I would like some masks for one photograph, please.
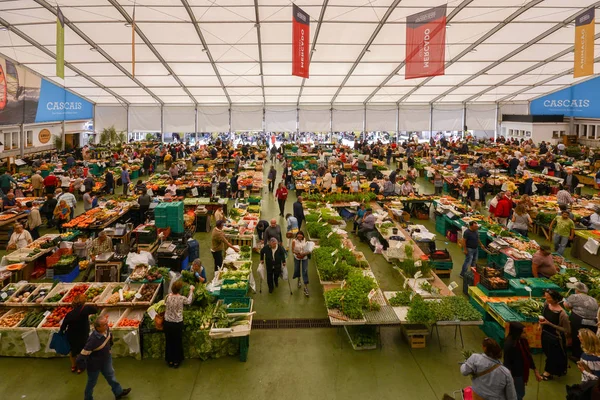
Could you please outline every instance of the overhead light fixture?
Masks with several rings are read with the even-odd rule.
[[[92,47],[91,46],[90,51],[97,51],[99,50],[95,47]]]
[[[4,26],[0,26],[0,31],[7,31],[8,29],[8,27]]]
[[[129,22],[127,22],[123,25],[125,25],[125,27],[130,27],[133,25]]]

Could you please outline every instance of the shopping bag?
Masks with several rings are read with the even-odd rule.
[[[50,348],[55,350],[58,354],[65,355],[69,354],[70,350],[70,345],[65,334],[61,332],[55,332],[52,337],[50,345]]]
[[[26,353],[30,354],[38,352],[41,348],[39,337],[36,330],[31,330],[22,334],[21,337],[25,345]]]
[[[282,270],[281,277],[283,280],[288,280],[288,275],[287,266],[282,266]]]
[[[262,281],[266,280],[266,268],[264,264],[264,262],[260,262],[258,268],[257,267],[257,271]]]
[[[532,192],[535,193],[539,190],[538,189],[536,185],[534,184],[536,183],[532,183]]]

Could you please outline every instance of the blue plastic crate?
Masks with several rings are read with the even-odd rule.
[[[78,276],[80,272],[79,267],[76,265],[70,273],[61,275],[54,275],[54,280],[58,280],[60,282],[66,283],[70,283],[74,281]]]

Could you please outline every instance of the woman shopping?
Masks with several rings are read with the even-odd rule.
[[[89,316],[98,313],[99,310],[94,306],[90,305],[85,305],[87,298],[84,294],[81,294],[73,300],[71,304],[73,308],[65,317],[60,328],[61,333],[65,333],[70,346],[70,353],[69,357],[71,362],[71,372],[81,373],[82,371],[77,369],[76,364],[76,359],[87,342],[90,332],[90,325]]]
[[[522,336],[524,329],[524,325],[518,322],[511,322],[509,326],[509,331],[504,346],[504,366],[509,369],[513,378],[516,392],[518,400],[522,400],[525,395],[525,387],[529,380],[530,370],[534,371],[536,380],[539,382],[542,378],[535,365],[527,339]]]
[[[292,242],[292,252],[294,256],[294,272],[293,279],[298,279],[297,286],[298,288],[302,288],[301,277],[304,284],[304,295],[308,297],[309,296],[308,285],[309,281],[308,274],[308,256],[309,252],[308,243],[305,239],[303,231],[298,231],[295,238]]]
[[[189,294],[186,298],[180,294],[183,284],[181,280],[174,282],[171,288],[171,294],[167,295],[165,302],[166,307],[164,321],[165,343],[165,359],[169,366],[173,368],[178,368],[184,359],[183,342],[183,308],[184,304],[188,305],[192,303],[193,295],[195,287],[192,285],[189,290]]]
[[[53,213],[54,215],[55,222],[57,226],[59,233],[64,233],[65,229],[62,227],[64,223],[68,222],[70,219],[70,208],[68,204],[67,204],[65,200],[60,200],[59,204],[58,204]]]
[[[563,298],[556,290],[547,290],[544,295],[546,302],[539,323],[542,327],[542,348],[546,358],[545,368],[542,377],[543,380],[551,380],[555,376],[564,376],[567,372],[567,362],[566,339],[570,331],[570,325],[568,317],[561,305]]]
[[[288,196],[288,191],[283,182],[280,182],[276,191],[275,196],[278,202],[279,206],[280,216],[283,217],[284,213],[285,203]]]

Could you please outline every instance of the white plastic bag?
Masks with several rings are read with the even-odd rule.
[[[536,185],[534,184],[536,183],[532,183],[532,192],[535,193],[539,190],[538,189]]]
[[[249,284],[252,290],[256,293],[256,284],[253,272],[251,271],[250,270],[249,280]]]
[[[134,330],[129,333],[123,337],[123,341],[128,345],[130,353],[133,354],[138,354],[140,351],[140,345],[139,338],[137,334],[137,331]]]
[[[312,253],[315,247],[315,243],[311,241],[307,241],[306,245],[305,246],[305,251],[308,253]]]
[[[516,277],[516,271],[514,263],[514,261],[512,258],[508,258],[508,259],[504,266],[504,272],[514,277]]]
[[[591,238],[590,237],[584,246],[583,246],[585,250],[587,250],[590,254],[595,255],[597,254],[600,244],[600,243],[595,240]]]
[[[266,268],[264,264],[264,262],[260,262],[258,268],[257,267],[257,271],[262,281],[266,280]]]
[[[27,354],[37,353],[41,348],[39,338],[36,330],[31,330],[22,334],[21,336],[24,342]]]
[[[287,266],[282,266],[282,270],[281,277],[283,280],[288,280],[288,275]]]

